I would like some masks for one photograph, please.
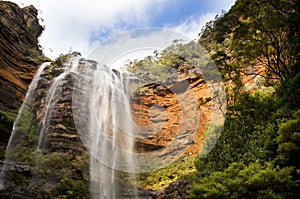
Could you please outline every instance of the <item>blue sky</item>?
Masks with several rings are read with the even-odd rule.
[[[190,38],[196,38],[202,27],[208,21],[214,19],[215,15],[220,14],[222,10],[228,11],[230,7],[234,4],[235,0],[108,0],[88,0],[84,1],[74,0],[12,0],[22,7],[28,5],[34,5],[39,11],[39,17],[43,19],[41,22],[46,28],[41,37],[40,42],[43,48],[45,54],[51,58],[55,58],[62,53],[66,53],[72,50],[80,51],[83,55],[87,55],[103,42],[109,38],[124,31],[140,28],[149,27],[166,28],[183,34]]]
[[[231,0],[175,0],[165,5],[163,12],[159,13],[158,15],[154,16],[152,21],[151,22],[153,26],[161,26],[159,27],[165,26],[165,24],[177,25],[184,22],[185,21],[191,17],[198,17],[205,14],[210,13],[219,13],[222,9],[227,11],[230,6],[231,6],[233,1]]]

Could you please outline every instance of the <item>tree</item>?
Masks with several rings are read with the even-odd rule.
[[[233,65],[232,61],[241,70],[236,72],[246,72],[245,67],[261,65],[267,69],[266,77],[270,79],[277,79],[283,82],[292,73],[297,61],[299,58],[299,35],[300,31],[299,24],[299,3],[295,0],[257,0],[253,1],[245,0],[238,0],[231,10],[222,17],[217,19],[214,23],[207,26],[207,31],[212,31],[213,38],[214,42],[221,44],[221,48],[215,49],[215,59],[223,66]],[[200,41],[206,41],[208,35],[205,31]],[[228,73],[233,72],[230,69]]]
[[[287,198],[296,198],[300,195],[293,191],[297,189],[297,183],[291,179],[294,168],[290,167],[281,168],[275,167],[271,163],[263,164],[255,162],[245,166],[243,163],[233,163],[223,172],[213,172],[210,176],[202,178],[199,183],[194,185],[191,191],[191,198],[212,198],[210,199],[219,198]]]
[[[283,164],[287,164],[288,165],[300,167],[300,164],[298,159],[300,154],[300,110],[298,110],[294,115],[295,119],[292,119],[282,124],[281,125],[278,131],[278,134],[277,141],[279,145],[278,149],[280,154],[279,157]]]

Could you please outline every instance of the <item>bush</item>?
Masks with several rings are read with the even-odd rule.
[[[300,164],[298,158],[300,154],[300,110],[298,110],[294,115],[295,119],[288,120],[287,122],[281,124],[278,133],[277,141],[279,145],[278,150],[280,154],[278,157],[282,164],[287,165],[297,166],[299,168]]]
[[[264,164],[258,162],[250,163],[247,167],[242,163],[233,163],[223,172],[214,172],[209,176],[202,179],[192,187],[191,196],[193,198],[292,198],[297,196],[291,193],[298,187],[298,184],[292,180],[292,173],[296,170],[292,167],[287,167],[283,168],[275,167],[270,163]]]
[[[168,186],[173,182],[190,174],[195,171],[194,162],[195,158],[193,157],[189,157],[187,158],[182,158],[169,165],[165,168],[160,169],[152,172],[146,173],[141,174],[139,180],[139,184],[147,189],[151,189],[158,190],[160,189]]]
[[[89,198],[89,191],[87,183],[80,180],[74,180],[70,178],[66,177],[61,180],[60,181],[57,187],[54,188],[51,192],[51,196],[58,198],[79,199],[85,199]]]

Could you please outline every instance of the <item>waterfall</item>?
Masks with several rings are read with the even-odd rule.
[[[20,137],[18,134],[18,129],[22,122],[24,114],[27,111],[33,109],[33,102],[35,98],[36,94],[36,89],[38,85],[39,80],[41,79],[41,75],[45,68],[49,65],[50,65],[50,62],[45,62],[40,66],[35,75],[29,86],[23,102],[20,108],[16,119],[13,125],[12,131],[7,147],[6,153],[6,157],[0,176],[0,190],[4,188],[4,181],[5,171],[6,171],[9,164],[11,164],[12,159],[11,154],[15,147],[16,147],[16,143],[19,142]],[[28,118],[32,120],[34,118]]]
[[[51,115],[54,108],[52,107],[57,104],[53,101],[57,100],[57,92],[60,92],[64,85],[63,82],[67,76],[68,75],[72,73],[77,73],[77,69],[79,60],[79,57],[75,57],[65,63],[63,73],[62,73],[56,77],[54,79],[48,91],[47,98],[46,96],[45,102],[46,106],[45,111],[45,113],[42,120],[42,127],[39,133],[38,149],[42,149],[46,147],[47,130],[49,126],[49,123],[51,119]]]
[[[127,91],[129,82],[126,74],[108,68],[99,64],[91,76],[82,72],[76,81],[73,94],[73,107],[79,110],[86,110],[74,115],[76,127],[81,139],[91,154],[90,167],[90,192],[92,198],[120,198],[119,191],[122,186],[118,177],[121,171],[134,173],[135,169],[135,164],[132,156],[134,144],[133,133],[129,103],[129,95]],[[136,195],[136,189],[131,194]],[[86,129],[90,130],[86,136]],[[133,173],[129,176],[134,178]],[[88,121],[81,119],[88,118]]]
[[[51,153],[48,146],[54,141],[49,138],[53,132],[53,120],[57,119],[57,111],[61,101],[66,101],[64,91],[71,78],[73,84],[70,99],[72,107],[73,121],[76,128],[75,132],[79,137],[83,145],[90,154],[90,161],[89,165],[90,169],[90,192],[91,198],[99,199],[124,198],[120,190],[125,187],[130,190],[130,193],[126,193],[127,197],[134,198],[138,195],[134,185],[124,185],[124,180],[120,180],[121,175],[127,179],[136,180],[133,174],[135,171],[135,163],[132,157],[134,144],[133,133],[131,122],[128,87],[129,81],[125,73],[110,69],[93,61],[85,60],[79,57],[75,57],[65,63],[63,67],[59,68],[54,68],[48,63],[42,64],[31,83],[14,125],[10,140],[7,149],[5,162],[3,171],[1,175],[1,189],[5,188],[5,174],[9,166],[21,161],[25,150],[29,150],[31,155]],[[39,83],[44,83],[45,94],[43,96],[40,92]],[[35,137],[28,143],[24,143],[24,140],[28,140],[29,135]],[[31,132],[35,125],[37,128],[35,134]],[[30,125],[26,125],[26,130],[23,127],[25,123]],[[38,108],[35,107],[38,102],[39,104]],[[130,184],[128,180],[125,184]],[[37,177],[33,175],[32,179]]]

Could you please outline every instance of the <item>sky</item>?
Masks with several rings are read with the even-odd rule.
[[[61,54],[67,53],[71,51],[77,51],[81,52],[83,56],[87,56],[97,49],[111,38],[126,31],[130,31],[135,29],[151,27],[156,28],[161,28],[174,31],[192,39],[196,39],[205,23],[214,19],[216,15],[221,13],[223,9],[227,12],[236,0],[104,0],[88,0],[84,1],[74,0],[11,0],[21,6],[34,5],[39,11],[40,23],[46,27],[39,40],[45,54],[47,57],[54,59]]]

